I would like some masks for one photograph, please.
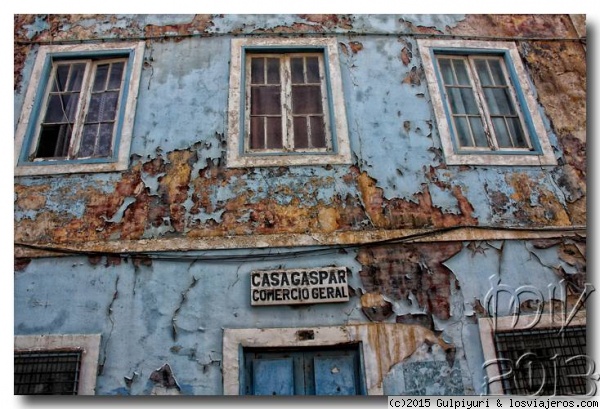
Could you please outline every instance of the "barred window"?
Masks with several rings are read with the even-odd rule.
[[[81,351],[66,351],[62,352],[38,351],[33,351],[29,352],[15,352],[14,357],[14,395],[78,395],[79,376],[81,363]]]
[[[503,378],[503,388],[506,394],[521,395],[584,395],[588,392],[587,385],[588,362],[586,355],[586,326],[575,326],[558,329],[536,329],[495,332],[494,339],[501,373],[513,375]]]

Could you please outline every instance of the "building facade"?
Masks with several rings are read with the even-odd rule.
[[[585,15],[15,15],[14,290],[15,394],[71,392],[104,395],[366,394],[370,395],[587,394],[593,388],[585,380],[586,328],[586,302],[594,287],[586,279],[586,46]],[[35,361],[43,373],[39,379],[28,373]],[[526,362],[536,375],[525,376]],[[50,365],[59,360],[60,376]],[[561,376],[551,376],[554,362]]]

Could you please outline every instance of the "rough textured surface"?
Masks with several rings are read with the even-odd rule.
[[[531,286],[544,290],[518,299],[523,310],[535,311],[540,304],[573,307],[584,293],[586,278],[586,239],[559,230],[586,226],[586,41],[574,41],[586,31],[584,22],[565,15],[307,15],[15,15],[14,84],[15,124],[21,109],[39,44],[134,38],[146,39],[146,47],[128,171],[110,173],[14,178],[14,240],[18,244],[92,249],[70,257],[53,257],[20,248],[26,256],[15,258],[15,334],[102,333],[97,392],[101,394],[222,394],[222,328],[311,327],[370,323],[370,340],[378,352],[378,378],[386,394],[482,394],[483,360],[476,319],[490,314],[484,299],[494,285]],[[312,33],[337,35],[353,162],[349,165],[228,169],[225,159],[230,38],[234,35],[307,35]],[[554,167],[446,166],[414,34],[515,38],[559,164]],[[350,302],[294,307],[249,307],[249,274],[252,270],[318,267],[333,265],[349,267]],[[449,242],[360,244],[368,237],[387,238],[387,233],[418,230],[423,234],[469,225],[492,235],[509,229],[531,229],[529,241],[511,230],[512,240],[478,240],[465,233]],[[299,237],[332,238],[340,247],[306,247]],[[198,251],[200,241],[209,248],[214,243],[240,238],[229,250]],[[152,254],[118,254],[132,243],[159,251]],[[264,237],[276,237],[279,243],[273,247]],[[535,229],[546,229],[544,240]],[[549,284],[558,290],[548,295]]]

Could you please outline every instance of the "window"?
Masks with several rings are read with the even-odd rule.
[[[570,316],[571,321],[565,322],[567,315],[561,313],[525,316],[520,316],[518,321],[512,316],[494,318],[483,318],[479,320],[480,332],[485,360],[484,367],[488,377],[487,384],[492,394],[536,395],[559,395],[564,396],[589,394],[594,387],[588,383],[591,362],[587,354],[586,339],[586,320],[584,311]]]
[[[101,335],[97,334],[92,335],[50,335],[14,336],[14,395],[94,395]]]
[[[387,324],[374,326],[369,324],[352,325],[322,327],[280,328],[262,328],[224,329],[223,340],[223,386],[225,395],[264,394],[348,394],[352,391],[357,395],[381,395],[383,391],[382,375],[391,368],[392,362],[380,363],[378,345],[388,345],[384,339],[401,328],[395,324]]]
[[[69,352],[45,352],[41,351],[27,352],[15,352],[14,357],[14,395],[77,395],[78,391],[81,353],[80,349]]]
[[[41,46],[36,60],[16,134],[16,175],[87,172],[121,170],[127,167],[133,121],[143,54],[143,43],[125,45]]]
[[[230,80],[228,145],[227,163],[230,167],[253,166],[273,166],[350,163],[350,156],[344,103],[338,61],[337,44],[334,39],[260,39],[232,39],[232,54]]]
[[[257,349],[245,349],[244,354],[245,371],[244,376],[244,395],[361,395],[363,389],[361,382],[358,344],[326,348],[280,349],[273,350]]]
[[[448,164],[495,165],[555,165],[556,161],[545,130],[516,48],[513,43],[439,40],[418,40],[442,144]]]

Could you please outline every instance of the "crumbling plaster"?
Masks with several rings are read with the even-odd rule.
[[[547,241],[519,240],[467,240],[456,235],[452,241],[315,249],[328,252],[287,259],[287,245],[356,244],[369,237],[373,242],[399,231],[414,232],[461,226],[504,228],[584,227],[586,222],[585,51],[578,42],[518,41],[559,165],[551,169],[532,167],[445,166],[414,37],[400,33],[543,37],[567,37],[575,35],[567,20],[544,16],[260,16],[252,20],[235,15],[163,16],[15,16],[15,38],[23,41],[15,45],[15,112],[19,111],[38,45],[27,43],[35,41],[148,36],[133,135],[130,168],[122,173],[15,178],[15,243],[69,247],[95,252],[91,256],[20,258],[15,260],[15,333],[102,333],[97,394],[222,394],[223,328],[319,327],[352,325],[423,334],[411,354],[390,354],[373,384],[377,391],[396,391],[406,364],[432,361],[431,368],[460,368],[465,393],[481,393],[483,355],[475,321],[487,312],[481,308],[493,274],[512,286],[567,282],[571,297],[581,293],[585,274],[585,238],[561,238],[559,232]],[[336,33],[354,165],[229,169],[225,161],[229,34],[302,32]],[[249,308],[249,273],[252,269],[316,267],[334,264],[350,267],[352,292],[349,303],[291,307]],[[177,252],[178,246],[187,250],[210,249],[235,237],[242,239],[230,249],[210,252]],[[157,251],[154,259],[118,253],[126,248]],[[151,381],[163,372],[170,376],[167,385]],[[235,261],[259,253],[264,261]],[[458,377],[447,382],[458,388]],[[279,247],[263,237],[275,237]],[[380,31],[381,36],[357,35]]]

